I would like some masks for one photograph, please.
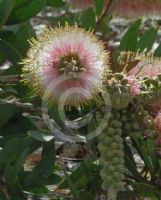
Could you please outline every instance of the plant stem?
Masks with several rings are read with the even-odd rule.
[[[112,187],[111,186],[108,190],[107,199],[110,200],[116,200],[117,198],[117,191]]]
[[[110,13],[117,0],[110,0],[105,10],[102,15],[98,20],[95,27],[94,32],[97,32],[99,28],[102,23],[102,22],[107,15],[108,14]]]
[[[21,79],[19,75],[3,75],[5,76],[0,76],[0,83],[12,83],[19,82]]]
[[[17,99],[5,100],[7,99],[0,99],[0,104],[6,104],[15,106],[15,107],[23,109],[29,111],[41,111],[41,108],[35,107],[33,104],[29,103],[22,103],[17,101]]]

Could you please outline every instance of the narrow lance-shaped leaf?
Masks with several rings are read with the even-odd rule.
[[[137,51],[137,42],[138,34],[141,23],[141,19],[136,20],[131,26],[130,26],[125,34],[121,40],[119,48],[120,51]]]
[[[142,52],[142,51],[146,50],[147,53],[152,47],[156,39],[158,30],[152,27],[152,28],[149,29],[143,34],[138,42],[137,48]]]

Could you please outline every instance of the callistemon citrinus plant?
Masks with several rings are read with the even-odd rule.
[[[135,0],[131,1],[125,0],[118,0],[116,4],[116,6],[114,10],[115,15],[123,16],[128,17],[144,16],[159,15],[160,15],[161,8],[161,4],[160,0]]]
[[[124,152],[124,145],[127,141],[131,140],[135,142],[136,148],[141,145],[135,141],[141,138],[154,133],[155,131],[154,124],[158,129],[160,121],[160,115],[154,120],[152,113],[147,111],[143,102],[145,97],[150,100],[160,94],[160,68],[152,68],[160,61],[151,57],[147,57],[142,54],[129,52],[120,57],[118,64],[121,69],[121,72],[114,73],[108,66],[109,55],[102,44],[91,32],[87,32],[83,29],[76,26],[72,27],[67,25],[64,27],[60,27],[46,30],[37,40],[31,39],[31,47],[24,62],[23,73],[24,81],[32,87],[34,92],[44,97],[44,94],[47,94],[47,98],[51,102],[58,104],[61,97],[66,98],[65,104],[68,106],[75,106],[82,105],[93,99],[99,94],[99,101],[95,101],[96,109],[96,123],[100,124],[103,117],[102,110],[106,112],[102,102],[104,95],[108,93],[111,100],[111,105],[106,105],[107,107],[111,106],[111,114],[103,131],[98,137],[99,163],[101,167],[100,174],[102,181],[102,190],[107,193],[108,200],[116,200],[118,193],[126,188],[125,167],[127,161]],[[148,73],[143,67],[148,66]],[[98,115],[102,117],[97,118]],[[143,100],[141,102],[139,98]],[[101,101],[101,107],[99,104]],[[132,63],[133,70],[131,66]]]
[[[161,4],[160,0],[153,0],[155,1],[149,0],[135,0],[131,1],[127,0],[117,0],[114,8],[113,9],[113,14],[117,16],[131,17],[142,16],[156,15],[160,15],[161,8]],[[95,8],[95,1],[93,0],[69,0],[69,1],[73,7],[81,9],[86,9],[86,8],[91,6],[91,7]],[[105,0],[105,5],[104,7],[109,5],[110,4],[110,0]]]
[[[91,32],[87,32],[76,25],[73,27],[66,25],[65,27],[61,27],[47,30],[36,40],[34,39],[30,41],[31,47],[27,55],[27,57],[24,61],[23,74],[25,82],[29,84],[34,90],[36,94],[42,95],[45,93],[50,101],[51,102],[58,102],[62,94],[64,94],[66,99],[65,105],[70,106],[74,106],[81,105],[85,103],[94,98],[99,90],[102,86],[101,81],[103,77],[105,69],[107,69],[108,61],[108,52],[105,51],[103,45]]]

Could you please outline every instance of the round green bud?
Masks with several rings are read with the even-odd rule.
[[[121,158],[124,158],[124,152],[120,150],[118,151],[117,152],[117,156]],[[122,148],[124,147],[120,148],[118,149],[124,149]]]
[[[116,134],[120,136],[122,135],[122,129],[118,128],[116,130]]]
[[[124,190],[125,183],[123,182],[119,182],[115,184],[115,188],[117,191],[121,191]]]
[[[122,110],[121,111],[122,114],[127,114],[128,112],[128,110],[126,109],[124,109]]]
[[[113,177],[109,176],[107,176],[104,180],[103,185],[104,185],[106,189],[114,183]]]
[[[107,147],[103,146],[105,145],[100,144],[99,143],[98,148],[101,153],[106,152],[107,152]]]
[[[116,131],[114,128],[110,127],[109,127],[107,131],[107,134],[110,135],[115,135]]]
[[[119,73],[115,73],[115,75],[116,79],[121,80],[123,80],[124,76],[123,74]]]
[[[123,140],[119,135],[115,135],[112,140],[117,143],[122,143],[123,141]]]
[[[111,165],[107,168],[109,173],[113,173],[115,171],[115,167],[112,165]]]
[[[136,122],[132,124],[133,131],[134,130],[140,130],[140,127],[138,123]]]
[[[127,122],[128,121],[128,117],[126,115],[122,115],[124,116],[121,116],[121,121],[123,122]]]
[[[112,123],[113,127],[115,128],[119,128],[123,125],[122,124],[121,122],[117,120],[113,120]]]
[[[114,142],[110,144],[110,148],[114,149],[118,149],[119,148],[119,144]]]
[[[106,178],[107,174],[108,173],[103,170],[101,170],[100,173],[101,178],[104,180]]]
[[[116,179],[120,179],[120,173],[119,173],[115,171],[112,175],[112,176],[116,181]]]
[[[131,130],[131,124],[130,123],[126,123],[124,126],[127,131]]]
[[[120,159],[118,158],[113,158],[112,163],[113,165],[117,165],[120,164]]]
[[[126,79],[125,79],[121,81],[121,84],[124,85],[124,86],[129,84],[129,81]]]
[[[116,165],[115,168],[115,170],[119,172],[119,173],[123,173],[125,170],[123,165]]]
[[[121,116],[119,112],[116,112],[115,115],[115,119],[119,120]]]

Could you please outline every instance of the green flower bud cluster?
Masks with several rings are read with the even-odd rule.
[[[139,96],[139,101],[141,98],[141,100],[145,102],[143,103],[150,101],[148,100],[152,100],[150,99],[154,97],[159,97],[161,94],[161,74],[158,74],[158,76],[153,78],[145,77],[144,77],[142,82],[142,86],[141,90],[143,91],[141,94],[141,96]]]
[[[133,109],[133,110],[128,109],[130,108],[125,109],[120,112],[121,116],[120,119],[123,124],[123,133],[125,136],[132,135],[132,134],[138,136],[152,137],[154,135],[155,135],[154,123],[154,119],[153,118],[149,113],[150,112],[146,111],[143,107],[140,107],[137,111]]]
[[[157,133],[156,132],[154,121],[154,119],[150,114],[148,111],[143,108],[142,107],[139,113],[140,114],[140,118],[142,121],[144,128],[145,129],[141,128],[144,130],[144,136],[148,138],[155,137]]]
[[[119,119],[120,116],[118,112],[114,113],[116,114],[112,113],[107,127],[102,134],[99,135],[100,142],[99,143],[98,148],[100,152],[100,163],[102,167],[100,174],[103,181],[102,188],[104,191],[108,191],[108,198],[111,194],[111,190],[112,191],[116,193],[124,188],[124,183],[123,181],[125,177],[124,176],[124,159],[123,144],[123,140],[121,136],[122,134],[122,124],[120,120]],[[113,198],[109,198],[107,199],[111,199]]]
[[[127,107],[129,103],[131,100],[131,89],[127,79],[126,79],[124,74],[118,73],[112,74],[114,73],[107,73],[104,80],[105,91],[106,90],[110,96],[111,101],[113,109],[121,109]]]
[[[137,113],[132,112],[129,108],[125,109],[124,108],[121,112],[120,110],[120,116],[121,114],[120,121],[121,121],[123,125],[122,128],[123,126],[122,130],[123,128],[123,133],[125,137],[131,135],[131,134],[140,135],[142,134],[140,125],[138,121],[138,118]]]

